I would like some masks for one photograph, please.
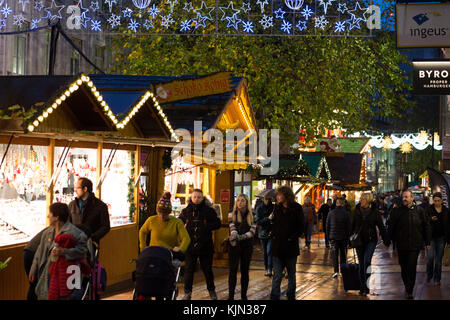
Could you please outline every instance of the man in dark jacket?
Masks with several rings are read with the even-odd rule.
[[[200,260],[200,264],[205,277],[209,293],[212,300],[217,300],[217,296],[215,291],[214,278],[212,267],[214,248],[212,237],[212,231],[221,228],[221,222],[217,215],[215,210],[207,204],[202,192],[200,189],[194,189],[187,207],[183,209],[178,218],[183,221],[191,239],[191,242],[186,253],[184,281],[184,289],[185,295],[182,299],[187,300],[191,300],[194,273],[197,260]]]
[[[350,213],[344,208],[345,200],[341,198],[338,198],[336,204],[336,208],[329,212],[326,224],[328,236],[331,243],[333,253],[334,269],[333,279],[339,275],[339,265],[347,262],[347,248],[349,240],[350,234]],[[339,256],[340,258],[340,264],[339,261]]]
[[[402,206],[393,210],[389,222],[388,229],[390,239],[394,240],[397,246],[399,263],[401,267],[401,273],[406,292],[405,293],[407,299],[413,299],[413,291],[415,283],[417,262],[419,254],[425,243],[427,250],[430,250],[431,232],[430,224],[423,210],[414,204],[414,197],[411,191],[408,190],[403,192],[402,198],[404,202]]]
[[[270,197],[265,197],[263,204],[258,207],[256,211],[256,216],[255,223],[257,224],[258,232],[258,237],[260,240],[263,253],[265,270],[265,276],[272,276],[272,266],[271,245],[270,232],[272,223],[268,216],[274,211],[274,206]]]
[[[281,294],[280,287],[283,276],[282,275],[284,268],[287,268],[288,281],[287,296],[288,300],[295,300],[296,282],[296,264],[297,258],[300,253],[299,244],[299,239],[304,232],[304,220],[302,206],[294,201],[294,194],[289,186],[279,186],[276,191],[277,204],[275,206],[274,212],[268,217],[273,221],[272,230],[272,239],[271,252],[273,259],[273,266],[274,272],[272,281],[271,300],[279,300]]]
[[[70,222],[80,229],[98,245],[99,245],[100,239],[104,237],[110,230],[110,220],[107,206],[104,202],[97,198],[95,196],[93,192],[93,183],[88,179],[83,177],[78,179],[74,188],[77,198],[69,203]]]
[[[326,230],[326,223],[328,215],[329,211],[330,212],[332,204],[332,200],[331,199],[327,199],[327,202],[321,206],[318,212],[319,219],[322,220],[322,227],[325,234],[325,240],[326,248],[329,248],[329,241],[328,234]]]

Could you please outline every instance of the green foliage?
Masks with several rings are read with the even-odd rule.
[[[414,179],[417,180],[421,174],[423,174],[427,168],[431,166],[432,152],[431,146],[429,146],[423,150],[418,150],[414,148],[412,152],[405,155],[404,167],[403,168],[405,173],[414,175]],[[435,150],[433,148],[434,156],[434,161],[432,167],[436,170],[438,167],[438,162],[442,157],[441,151]]]
[[[238,37],[228,36],[206,37],[196,36],[146,37],[128,36],[116,37],[113,42],[116,59],[115,73],[131,74],[177,76],[184,74],[206,74],[223,71],[230,71],[233,75],[248,78],[250,100],[255,110],[259,128],[282,128],[280,139],[295,142],[300,128],[306,129],[309,139],[321,135],[324,129],[342,127],[347,129],[348,133],[371,129],[370,120],[375,116],[390,118],[399,117],[403,111],[409,107],[405,92],[411,87],[405,83],[406,77],[399,66],[408,60],[396,49],[393,37],[390,33],[381,33],[373,38],[306,37]]]
[[[0,261],[0,271],[6,268],[8,264],[12,258],[10,256],[8,259],[3,262]]]

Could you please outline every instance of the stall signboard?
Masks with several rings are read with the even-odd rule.
[[[419,95],[446,95],[450,94],[450,60],[438,60],[434,61],[413,61],[413,93]]]
[[[443,3],[439,4],[396,4],[396,15],[397,45],[399,48],[420,47],[450,47],[450,3]]]
[[[223,72],[199,78],[176,80],[170,82],[151,85],[153,86],[153,90],[156,94],[159,101],[163,103],[189,99],[197,97],[221,94],[232,91],[230,80],[230,72]]]
[[[230,201],[230,190],[228,189],[222,189],[220,192],[220,202],[223,203],[229,203]]]
[[[442,140],[443,144],[442,142],[443,147],[442,152],[442,158],[445,160],[450,159],[450,137],[443,137]]]

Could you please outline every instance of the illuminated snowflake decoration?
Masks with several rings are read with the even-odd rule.
[[[130,22],[128,26],[128,29],[131,30],[136,33],[138,28],[140,24],[136,21],[132,19],[130,19]]]
[[[126,9],[122,10],[122,11],[124,18],[128,17],[131,18],[131,13],[132,15],[133,11],[127,7]]]
[[[12,10],[9,8],[7,3],[6,2],[4,6],[0,11],[3,15],[5,19],[6,18],[12,13]]]
[[[306,19],[304,20],[308,20],[314,13],[309,7],[307,4],[304,9],[301,12],[302,16]]]
[[[305,21],[301,21],[301,20],[297,23],[296,28],[300,30],[298,31],[303,31],[307,29],[307,22]]]
[[[281,25],[281,30],[286,33],[289,34],[291,33],[292,25],[292,24],[287,21],[283,20],[282,27]]]
[[[38,19],[32,19],[31,26],[31,30],[38,28],[38,25],[41,20],[40,18]]]
[[[315,20],[315,28],[319,28],[323,30],[325,29],[326,25],[328,25],[329,21],[327,20],[326,20],[325,16],[321,15],[323,16],[316,17]]]
[[[107,18],[109,19],[107,20],[111,27],[112,28],[114,28],[121,25],[120,19],[122,18],[118,15],[112,14],[111,17]]]
[[[14,15],[13,18],[13,25],[15,25],[19,27],[23,27],[22,26],[25,21],[25,19],[22,14],[18,14],[20,15]]]
[[[249,21],[245,22],[243,22],[243,28],[244,32],[249,33],[254,33],[254,32],[253,28],[254,30],[253,22]]]
[[[150,15],[151,15],[153,19],[160,13],[160,11],[157,7],[156,9],[156,5],[154,3],[152,7],[152,9],[151,7],[148,11]]]
[[[273,27],[273,17],[265,15],[263,15],[262,19],[259,21],[261,25],[262,25],[264,30],[269,28],[272,27]]]
[[[35,0],[34,3],[34,9],[40,12],[44,7],[43,1],[41,0]]]
[[[102,31],[101,26],[101,21],[97,20],[92,20],[91,23],[91,30],[94,31],[100,32]]]
[[[191,20],[185,20],[181,22],[181,26],[180,31],[183,32],[190,31],[191,27]]]
[[[143,25],[146,29],[147,30],[148,30],[154,27],[153,24],[153,20],[146,19]]]
[[[162,16],[161,19],[161,26],[165,27],[167,30],[170,26],[170,25],[174,23],[175,21],[172,19],[171,14],[166,15],[168,16]]]
[[[342,32],[346,31],[345,30],[346,21],[345,23],[345,21],[337,21],[335,24],[335,33]]]

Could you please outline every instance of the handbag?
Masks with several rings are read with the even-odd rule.
[[[443,266],[447,266],[446,267],[450,266],[450,245],[448,244],[447,244],[444,250],[443,262]]]

